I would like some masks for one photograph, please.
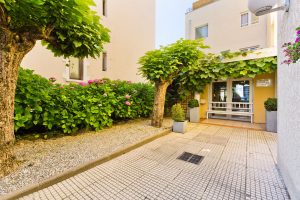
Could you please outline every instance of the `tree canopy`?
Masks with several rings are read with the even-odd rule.
[[[90,8],[96,4],[91,0],[0,0],[0,27],[11,32],[15,33],[15,39],[20,41],[25,40],[30,40],[34,41],[38,40],[42,40],[43,44],[57,56],[88,57],[86,56],[98,57],[103,49],[103,44],[109,41],[109,30],[99,23],[100,22],[100,18],[95,11]]]
[[[205,86],[213,81],[222,79],[224,80],[228,78],[240,78],[244,77],[253,78],[258,74],[271,73],[277,69],[277,57],[269,57],[256,59],[244,60],[242,59],[238,61],[231,62],[230,59],[238,57],[244,57],[253,52],[229,52],[218,54],[205,53],[205,49],[209,48],[208,46],[204,45],[202,40],[185,40],[181,39],[175,43],[165,47],[145,53],[147,54],[141,58],[139,63],[141,64],[140,70],[142,75],[148,80],[152,82],[165,81],[176,84],[179,89],[179,93],[184,96],[188,95],[192,92],[203,92]]]
[[[151,51],[141,58],[140,58],[139,62],[141,66],[139,69],[141,74],[152,83],[155,83],[155,97],[151,125],[157,127],[161,127],[163,122],[165,99],[168,86],[172,84],[175,79],[179,77],[190,69],[197,66],[200,59],[204,58],[206,54],[202,50],[208,47],[203,44],[203,40],[185,40],[181,39],[175,43],[167,46],[160,49]]]
[[[25,55],[30,52],[38,40],[41,40],[43,45],[53,52],[57,56],[84,58],[89,56],[94,57],[98,57],[103,50],[103,44],[110,41],[109,30],[100,24],[100,18],[97,14],[95,4],[93,0],[0,0],[0,146],[13,143],[15,139],[14,134],[14,121],[13,117],[15,92],[18,75],[18,69]],[[0,167],[2,162],[0,158]]]
[[[190,69],[196,67],[198,64],[200,59],[205,57],[206,55],[202,50],[209,47],[203,44],[203,40],[185,40],[181,39],[175,43],[161,48],[159,49],[147,52],[144,56],[140,58],[139,63],[141,66],[139,70],[142,75],[148,80],[152,82],[167,82],[172,83],[174,79],[178,77],[180,74],[184,73]]]

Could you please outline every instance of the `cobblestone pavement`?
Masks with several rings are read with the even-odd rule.
[[[267,200],[290,199],[285,187],[276,167],[276,134],[259,131],[198,124],[200,125],[191,125],[187,134],[170,134],[122,156],[57,184],[22,198],[23,199],[104,199],[113,200],[117,199],[132,200],[150,199],[167,200],[199,199],[204,200],[224,200],[231,199],[238,200],[263,199]],[[199,165],[177,159],[184,152],[205,156]]]

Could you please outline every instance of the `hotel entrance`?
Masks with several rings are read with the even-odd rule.
[[[210,96],[209,103],[209,109],[207,113],[207,118],[227,119],[231,120],[246,121],[253,122],[253,105],[252,94],[253,96],[252,79],[229,79],[226,81],[218,81],[214,82],[210,85],[209,98]]]

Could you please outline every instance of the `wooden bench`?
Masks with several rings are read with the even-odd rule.
[[[214,110],[210,110],[208,111],[207,112],[207,119],[209,118],[209,114],[219,114],[230,115],[245,116],[249,116],[251,120],[251,123],[253,123],[253,113],[249,112],[240,112],[226,111]]]

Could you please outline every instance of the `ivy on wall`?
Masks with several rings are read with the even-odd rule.
[[[247,53],[243,52],[236,52],[232,53],[225,53],[220,56],[216,56],[212,54],[208,55],[208,59],[201,60],[199,65],[193,67],[188,70],[182,72],[175,82],[180,84],[180,94],[184,96],[190,94],[190,92],[203,92],[207,84],[209,84],[216,80],[225,80],[229,78],[240,78],[244,77],[249,78],[253,78],[260,74],[270,73],[274,72],[277,68],[277,57],[268,57],[256,59],[235,61],[236,62],[222,62],[222,60],[227,59],[231,59],[235,57],[242,56],[247,56]]]

